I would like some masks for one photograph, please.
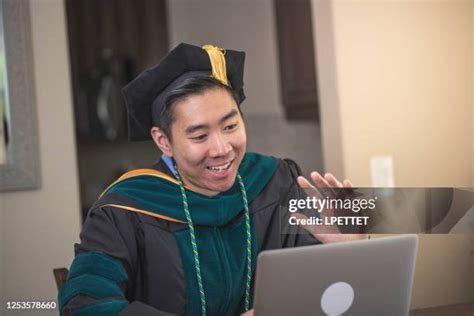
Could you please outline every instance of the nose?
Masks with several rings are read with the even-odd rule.
[[[212,158],[224,157],[228,155],[232,150],[232,147],[229,141],[224,135],[220,134],[217,134],[211,139],[209,151],[209,156]]]

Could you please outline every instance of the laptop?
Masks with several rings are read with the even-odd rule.
[[[256,276],[254,303],[254,316],[270,316],[288,315],[295,316],[318,315],[359,315],[363,316],[374,315],[408,315],[412,290],[418,239],[416,235],[403,235],[392,237],[387,237],[365,240],[265,251],[259,254]]]

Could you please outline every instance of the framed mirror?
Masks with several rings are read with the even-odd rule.
[[[40,188],[40,168],[35,94],[29,4],[28,0],[0,0],[1,51],[0,60],[1,81],[0,98],[0,191],[7,191]]]

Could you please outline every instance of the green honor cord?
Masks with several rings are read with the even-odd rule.
[[[250,300],[250,295],[251,273],[251,265],[252,261],[251,246],[251,232],[250,219],[247,196],[245,186],[241,177],[240,174],[237,174],[237,178],[239,182],[240,187],[244,204],[244,209],[246,229],[246,248],[247,264],[246,268],[247,272],[246,282],[245,303],[245,312],[249,310]]]
[[[186,192],[183,183],[175,165],[175,173],[177,181],[180,187],[183,203],[183,207],[186,217],[189,229],[194,259],[197,280],[199,289],[201,304],[202,315],[206,316],[206,301],[202,278],[201,273],[199,255],[197,247],[195,232],[189,209]],[[247,196],[245,186],[239,173],[237,177],[240,187],[244,204],[244,208],[246,229],[246,268],[247,272],[245,294],[245,312],[249,310],[250,300],[251,269],[251,232],[250,219]]]

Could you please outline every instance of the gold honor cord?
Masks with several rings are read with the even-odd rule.
[[[218,80],[225,85],[229,87],[227,76],[226,65],[225,54],[225,50],[216,46],[210,45],[205,45],[201,47],[207,52],[209,56],[212,69],[212,77]]]

